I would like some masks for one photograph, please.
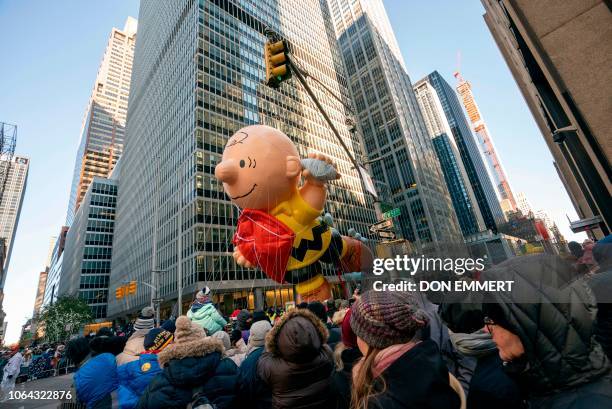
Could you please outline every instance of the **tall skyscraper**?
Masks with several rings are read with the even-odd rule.
[[[58,294],[59,282],[62,268],[63,256],[67,234],[69,230],[68,226],[62,226],[60,233],[55,241],[52,253],[51,262],[49,268],[43,301],[43,306],[54,303],[56,301]]]
[[[491,135],[477,105],[471,89],[471,84],[463,79],[460,73],[456,71],[455,76],[458,81],[457,90],[462,100],[478,142],[478,147],[486,165],[489,175],[495,186],[502,209],[507,212],[516,210],[516,202],[501,162],[496,152]]]
[[[146,285],[152,282],[161,289],[158,295],[165,300],[162,309],[172,305],[178,294],[178,277],[182,276],[183,293],[191,294],[206,284],[213,290],[215,301],[225,306],[262,304],[264,297],[268,305],[280,305],[293,299],[290,286],[283,286],[265,278],[261,271],[242,269],[233,262],[231,242],[239,210],[228,201],[213,173],[227,139],[243,125],[259,123],[273,126],[285,132],[297,145],[302,157],[311,149],[333,157],[342,175],[341,180],[331,183],[326,210],[334,215],[336,225],[342,232],[353,226],[364,235],[374,219],[373,204],[367,203],[357,173],[315,106],[295,80],[284,82],[278,90],[265,86],[264,48],[266,27],[271,28],[289,42],[295,61],[338,95],[347,96],[341,62],[325,3],[295,0],[280,2],[271,0],[213,1],[184,0],[169,2],[143,0],[140,5],[139,36],[135,52],[133,81],[129,107],[126,143],[119,174],[119,195],[110,287],[112,292],[126,280],[138,280],[137,294],[109,300],[109,317],[135,311],[151,301],[151,291]],[[317,88],[316,92],[354,155],[361,148],[345,126],[345,106]],[[156,270],[157,280],[152,280],[152,270]]]
[[[134,50],[136,39],[137,21],[129,16],[123,29],[113,28],[99,69],[83,120],[80,142],[76,157],[67,215],[67,225],[71,224],[75,213],[82,200],[89,185],[95,176],[108,177],[112,171],[123,150]]]
[[[4,183],[4,191],[0,203],[0,239],[5,240],[5,257],[3,266],[4,273],[0,279],[0,290],[4,287],[6,276],[6,272],[9,266],[14,240],[18,224],[27,182],[29,167],[29,159],[22,156],[15,156],[9,161],[0,158],[0,173],[6,172],[7,177]]]
[[[21,156],[13,156],[8,159],[0,158],[0,174],[3,178],[1,187],[2,195],[0,199],[0,328],[4,320],[5,314],[2,307],[4,295],[4,287],[9,266],[14,240],[16,233],[23,201],[25,195],[29,166],[29,159]]]
[[[427,76],[427,80],[435,90],[444,110],[445,115],[456,143],[469,180],[473,190],[486,227],[494,232],[498,232],[498,225],[503,224],[506,220],[498,199],[497,195],[479,151],[476,141],[471,131],[456,93],[450,84],[435,70]]]
[[[68,231],[66,238],[61,271],[57,292],[58,296],[68,295],[77,296],[86,302],[91,308],[93,317],[98,320],[107,316],[108,287],[110,276],[113,236],[115,225],[115,213],[117,194],[116,180],[94,177],[79,208],[76,213],[72,225]]]
[[[389,185],[394,203],[400,210],[399,225],[405,238],[416,244],[416,248],[423,251],[446,251],[439,245],[455,245],[463,242],[460,230],[442,172],[416,100],[411,82],[385,10],[381,0],[328,0],[329,5],[347,74],[348,83],[355,106],[368,158],[372,163],[373,178]]]
[[[44,271],[40,273],[39,278],[35,300],[33,313],[33,317],[36,317],[38,315],[43,304],[45,290],[47,281],[48,271]]]
[[[460,155],[448,121],[439,98],[435,89],[428,81],[428,77],[426,77],[415,83],[414,88],[417,100],[421,109],[429,134],[432,139],[435,150],[440,163],[451,198],[463,235],[467,236],[485,230],[485,225],[472,188]]]
[[[522,93],[540,129],[554,160],[554,164],[580,219],[569,225],[574,232],[589,231],[592,239],[600,239],[612,232],[612,207],[609,200],[612,195],[612,140],[610,130],[612,126],[612,82],[610,78],[610,56],[612,52],[612,15],[610,2],[602,0],[588,1],[579,0],[523,2],[503,0],[482,0],[486,12],[484,18]]]
[[[533,210],[524,192],[518,192],[516,196],[517,205],[518,211],[519,209],[524,216],[529,216],[531,212],[533,214]]]

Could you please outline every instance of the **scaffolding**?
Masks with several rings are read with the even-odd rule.
[[[0,122],[0,161],[5,162],[0,165],[0,204],[2,201],[6,183],[10,170],[15,150],[17,134],[17,125],[9,124],[10,123]]]

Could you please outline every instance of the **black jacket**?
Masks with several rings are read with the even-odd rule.
[[[237,391],[238,397],[238,403],[237,407],[253,408],[258,409],[268,409],[272,407],[272,396],[270,388],[263,381],[257,373],[257,366],[261,356],[264,351],[264,346],[251,351],[242,363],[238,371]]]
[[[517,369],[516,363],[506,364],[505,368],[513,368],[512,376],[519,384],[532,408],[579,408],[612,407],[612,384],[609,379],[610,365],[600,345],[594,338],[594,323],[597,310],[593,296],[584,280],[576,277],[570,264],[559,257],[547,255],[536,255],[512,258],[481,274],[483,280],[497,280],[514,281],[512,291],[485,292],[480,299],[481,313],[519,337],[525,350],[524,361]],[[597,391],[598,406],[592,406],[594,397],[584,391]],[[475,304],[462,304],[459,309],[469,307],[473,313]],[[452,316],[460,317],[457,308]]]
[[[416,345],[400,357],[385,370],[381,375],[384,380],[384,388],[382,382],[375,380],[375,389],[377,393],[369,399],[368,409],[460,409],[460,396],[453,390],[449,383],[449,372],[437,346],[432,340],[426,340]]]
[[[331,379],[333,368],[332,351],[326,343],[328,335],[328,331],[324,324],[312,313],[305,309],[293,309],[284,315],[266,336],[266,351],[260,358],[258,364],[258,373],[261,379],[269,385],[272,391],[273,409],[328,409],[333,406],[333,396],[331,386]]]
[[[351,400],[352,370],[355,363],[363,356],[358,348],[347,348],[341,352],[340,357],[343,366],[341,370],[336,370],[333,375],[332,383],[334,392],[336,399],[336,408],[341,409],[349,409]]]
[[[201,387],[203,395],[218,409],[230,408],[234,407],[237,372],[237,368],[234,362],[227,358],[223,358],[223,347],[220,341],[212,338],[203,338],[196,343],[192,342],[184,344],[172,344],[159,354],[158,358],[163,371],[154,378],[145,390],[138,403],[137,409],[156,409],[185,408],[187,404],[192,402],[195,388]]]
[[[602,346],[608,358],[612,360],[612,265],[601,269],[587,280],[596,298],[598,308],[595,329],[595,335],[596,339]]]

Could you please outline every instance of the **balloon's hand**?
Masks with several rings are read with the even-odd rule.
[[[255,268],[255,265],[248,261],[240,251],[237,247],[233,253],[233,257],[236,263],[241,266],[247,268]]]
[[[307,182],[321,185],[328,181],[339,179],[341,176],[335,164],[331,158],[321,153],[310,153],[307,159],[302,160],[301,162],[303,170],[302,175]]]

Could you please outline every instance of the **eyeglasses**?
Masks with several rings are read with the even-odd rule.
[[[493,333],[492,326],[496,325],[494,321],[488,317],[485,317],[484,319],[484,323],[487,329],[487,332],[492,335]]]

